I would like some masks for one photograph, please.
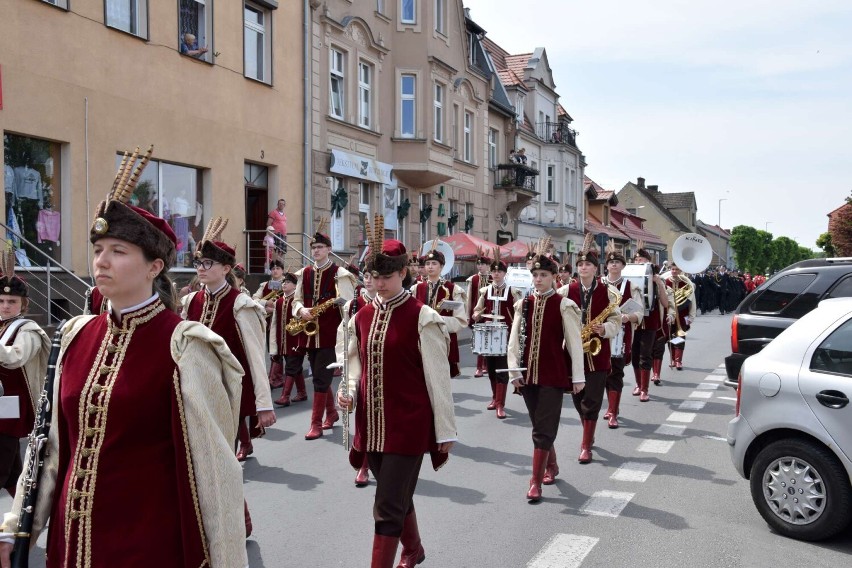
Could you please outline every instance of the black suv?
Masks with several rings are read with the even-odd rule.
[[[725,358],[727,379],[724,384],[736,388],[738,376],[744,360],[761,349],[795,321],[816,307],[822,299],[840,297],[852,297],[852,258],[830,258],[800,261],[779,272],[745,298],[734,313],[731,331],[732,354]]]

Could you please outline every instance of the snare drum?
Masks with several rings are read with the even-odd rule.
[[[485,356],[501,356],[506,355],[507,351],[508,335],[508,327],[505,323],[499,322],[489,322],[473,324],[473,337],[472,350],[474,354]]]

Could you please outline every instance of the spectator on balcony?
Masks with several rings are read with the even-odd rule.
[[[525,148],[520,148],[515,155],[515,161],[520,164],[525,165],[527,164],[527,158],[525,154]]]
[[[524,187],[526,178],[526,172],[521,168],[516,168],[516,187]],[[520,148],[515,155],[515,159],[516,163],[526,166],[527,162],[527,158],[525,154],[525,148]]]
[[[199,47],[196,40],[196,36],[190,33],[185,33],[183,36],[183,40],[180,46],[180,53],[194,57],[199,57],[205,54],[209,50],[205,47]]]

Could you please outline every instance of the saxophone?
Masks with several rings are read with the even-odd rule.
[[[613,291],[614,297],[604,310],[582,328],[581,332],[581,336],[583,351],[590,354],[592,356],[599,355],[602,345],[600,337],[592,337],[593,333],[593,328],[604,323],[611,313],[620,306],[622,295],[616,290],[608,286],[608,290]]]
[[[310,308],[310,312],[314,319],[306,321],[299,318],[292,318],[286,327],[286,331],[291,335],[297,335],[304,332],[306,336],[311,337],[315,335],[319,332],[319,325],[316,319],[322,314],[337,303],[338,298],[334,297]]]

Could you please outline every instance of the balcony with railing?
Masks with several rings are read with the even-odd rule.
[[[567,122],[540,122],[536,124],[536,134],[539,139],[547,143],[554,144],[562,144],[569,145],[576,148],[576,138],[579,133],[575,130],[569,127]]]
[[[538,195],[537,186],[537,179],[539,171],[523,164],[513,163],[508,163],[504,164],[499,164],[491,170],[493,186],[496,189],[503,189],[509,191],[513,190],[530,197],[534,197]]]

